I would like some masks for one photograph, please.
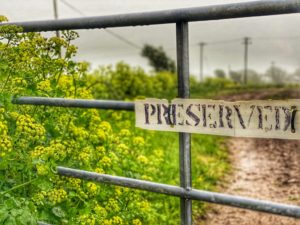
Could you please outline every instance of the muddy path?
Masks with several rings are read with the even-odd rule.
[[[230,138],[228,144],[232,166],[232,171],[220,186],[220,191],[225,193],[284,203],[300,205],[300,141],[268,139]],[[225,206],[215,205],[211,205],[211,208],[204,218],[198,218],[195,224],[216,225],[300,225],[300,219],[296,219],[278,216]],[[300,98],[300,92],[283,90],[270,90],[253,93],[247,93],[230,96],[223,96],[222,99],[231,100],[273,99]]]

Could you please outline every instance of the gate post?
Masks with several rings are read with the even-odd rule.
[[[190,98],[189,69],[189,59],[188,22],[177,22],[176,25],[176,34],[177,56],[177,65],[178,87],[178,98]],[[179,145],[180,179],[180,186],[188,191],[191,189],[191,136],[189,133],[185,133],[179,132]],[[180,198],[181,212],[181,225],[192,225],[192,200],[185,198]]]

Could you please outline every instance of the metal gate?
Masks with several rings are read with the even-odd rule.
[[[177,59],[178,87],[178,98],[189,98],[190,94],[189,79],[189,63],[188,22],[227,19],[249,17],[274,15],[296,13],[300,13],[300,0],[263,0],[251,2],[211,6],[151,12],[124,14],[104,16],[29,22],[5,23],[0,24],[1,25],[17,25],[23,27],[24,32],[33,32],[78,29],[89,29],[113,27],[135,26],[174,23],[176,24]],[[74,177],[87,180],[154,192],[174,196],[180,197],[181,201],[181,225],[192,225],[192,200],[196,200],[220,204],[291,217],[300,218],[300,207],[289,205],[224,194],[193,189],[191,183],[191,134],[187,133],[179,133],[180,181],[180,186],[174,186],[141,180],[103,174],[62,167],[57,167],[57,173],[63,176]],[[12,100],[16,104],[41,105],[63,107],[94,108],[99,109],[130,110],[134,110],[134,102],[100,100],[65,99],[59,98],[26,97],[22,97]]]

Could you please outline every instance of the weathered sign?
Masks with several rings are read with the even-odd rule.
[[[247,101],[229,102],[218,100],[186,99],[173,99],[170,103],[166,100],[154,99],[147,99],[145,100],[138,100],[135,102],[136,126],[145,129],[167,131],[183,132],[208,134],[230,136],[268,138],[293,139],[300,139],[300,113],[296,113],[300,106],[300,100],[263,100]]]

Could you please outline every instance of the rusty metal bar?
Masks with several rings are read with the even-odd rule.
[[[183,98],[190,98],[189,72],[189,47],[188,22],[181,22],[176,24],[176,34],[177,54],[178,92],[178,97]],[[187,191],[191,189],[191,134],[179,132],[179,149],[180,183],[181,187]],[[181,225],[192,225],[192,200],[185,198],[181,198]]]
[[[25,32],[30,32],[49,31],[79,29],[88,29],[131,26],[147,25],[185,22],[215,20],[261,16],[285,14],[295,13],[299,13],[300,9],[300,0],[260,0],[262,1],[257,1],[238,3],[189,8],[166,10],[159,11],[124,14],[90,17],[66,19],[52,20],[4,23],[0,23],[0,27],[7,24],[14,25],[22,26]]]
[[[36,97],[18,97],[20,98],[16,98],[12,99],[12,103],[16,104],[25,105],[42,105],[46,106],[65,107],[87,108],[105,109],[124,110],[133,111],[134,109],[134,102],[117,101],[113,100],[99,100],[77,99],[72,99],[58,98]]]
[[[286,204],[281,204],[272,202],[237,196],[212,192],[193,189],[187,190],[181,187],[170,185],[141,180],[123,177],[97,173],[63,167],[57,167],[57,171],[59,175],[71,177],[109,184],[136,189],[174,196],[213,203],[252,210],[262,212],[297,218],[300,218],[300,207]]]

